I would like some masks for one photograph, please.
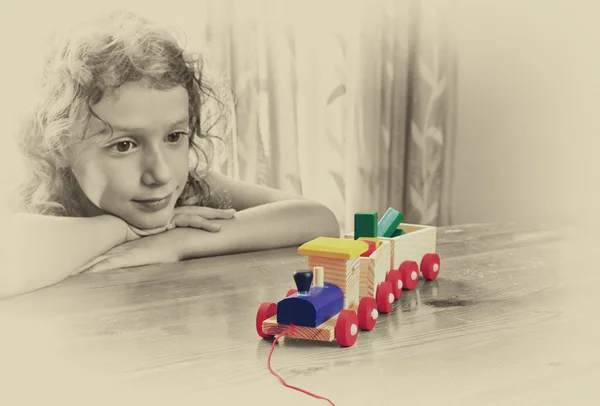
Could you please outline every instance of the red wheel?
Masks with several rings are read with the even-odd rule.
[[[262,325],[264,321],[277,314],[277,304],[270,302],[263,302],[260,306],[257,312],[256,319],[256,328],[258,335],[264,338],[270,338],[275,336],[269,335],[264,333],[262,329]]]
[[[298,290],[296,289],[291,289],[287,292],[286,297],[288,297],[296,293],[297,293]]]
[[[370,331],[375,327],[378,316],[377,303],[375,299],[371,297],[364,297],[360,299],[358,310],[358,326],[361,330],[365,330]]]
[[[413,290],[417,286],[419,278],[418,279],[419,273],[419,268],[417,262],[413,261],[404,261],[400,266],[399,270],[402,276],[403,288],[409,290]]]
[[[391,283],[386,281],[387,282],[381,282],[378,287],[376,297],[377,305],[377,309],[379,313],[387,313],[391,312],[393,302],[395,298],[393,293],[393,289]]]
[[[334,330],[335,338],[340,346],[345,347],[349,347],[353,346],[357,339],[358,335],[358,320],[356,312],[348,309],[343,309],[340,313]]]
[[[440,268],[440,258],[438,254],[434,253],[428,253],[422,259],[420,268],[424,278],[428,280],[435,280],[439,274]]]
[[[396,300],[400,298],[402,293],[403,285],[402,276],[400,270],[392,270],[387,273],[386,281],[391,283],[392,287],[392,292]]]

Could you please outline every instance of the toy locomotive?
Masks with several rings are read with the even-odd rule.
[[[299,247],[297,254],[307,256],[309,269],[294,272],[295,289],[290,289],[285,298],[276,303],[266,302],[261,304],[256,315],[256,327],[258,335],[264,338],[274,337],[293,325],[295,331],[285,334],[290,337],[331,342],[336,339],[340,346],[351,347],[356,341],[359,329],[369,331],[374,329],[379,313],[391,313],[393,302],[401,297],[403,289],[412,290],[417,286],[420,272],[426,280],[435,280],[440,273],[440,258],[436,251],[436,227],[401,223],[405,216],[390,207],[379,221],[377,212],[359,212],[354,215],[354,233],[348,233],[342,238],[318,237]]]

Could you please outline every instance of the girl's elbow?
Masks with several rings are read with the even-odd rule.
[[[340,225],[334,213],[327,209],[328,211],[328,220],[326,224],[327,224],[326,231],[324,236],[336,238],[340,238],[341,234]]]
[[[340,237],[340,225],[333,211],[326,206],[320,203],[316,203],[316,209],[319,214],[317,217],[319,220],[320,227],[322,228],[320,235],[324,237],[331,237],[336,238]]]
[[[18,296],[24,293],[27,293],[24,288],[11,279],[3,278],[0,281],[0,300],[4,300],[9,299],[13,297]]]
[[[304,229],[312,236],[317,236],[310,238],[325,237],[339,238],[341,234],[340,225],[333,211],[323,204],[319,202],[305,198],[300,199],[294,199],[290,201],[293,208],[288,214],[297,219],[298,225]]]

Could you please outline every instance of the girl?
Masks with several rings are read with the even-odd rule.
[[[172,36],[143,18],[124,12],[114,12],[94,22],[89,22],[70,32],[51,53],[45,68],[40,98],[20,137],[19,145],[31,168],[21,194],[24,212],[7,216],[3,223],[13,235],[0,256],[0,296],[12,296],[54,284],[73,274],[209,256],[298,245],[318,236],[339,236],[339,227],[333,213],[321,204],[274,189],[240,182],[209,170],[212,144],[205,115],[216,107],[224,117],[226,104],[205,77],[199,61],[183,51]]]

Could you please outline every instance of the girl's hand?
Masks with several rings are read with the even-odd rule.
[[[216,209],[207,207],[195,206],[183,206],[175,208],[173,216],[169,223],[164,226],[152,229],[141,229],[128,225],[126,237],[126,241],[131,241],[143,237],[157,234],[165,232],[177,227],[187,227],[206,230],[212,232],[218,232],[220,229],[220,225],[208,220],[221,219],[230,219],[234,217],[235,213],[235,209]]]
[[[203,229],[207,231],[216,232],[220,230],[220,225],[217,223],[208,220],[229,219],[234,217],[235,213],[235,209],[216,209],[207,207],[195,206],[183,206],[175,208],[173,217],[171,221],[174,227],[187,227],[199,229]]]
[[[179,262],[180,258],[180,252],[181,246],[171,232],[164,232],[162,233],[148,236],[127,242],[116,247],[97,257],[80,268],[73,274],[98,272],[145,265],[151,264]]]

